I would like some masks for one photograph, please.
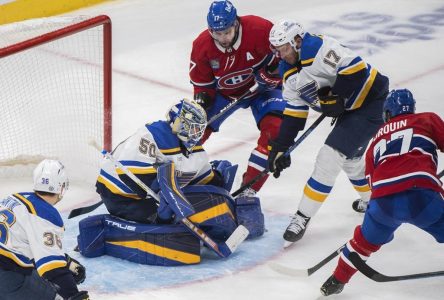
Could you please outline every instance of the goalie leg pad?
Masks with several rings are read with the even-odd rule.
[[[234,211],[231,203],[232,199],[226,190],[222,188],[214,186],[202,186],[197,185],[193,186],[188,186],[184,188],[184,192],[188,200],[192,203],[196,213],[188,218],[197,225],[209,235],[213,239],[217,242],[225,241],[234,231],[237,227]]]
[[[236,199],[236,208],[237,224],[245,226],[249,230],[249,234],[248,239],[255,238],[263,235],[265,231],[264,218],[261,208],[260,201],[258,197],[240,197]]]
[[[86,257],[96,257],[104,254],[141,264],[165,266],[174,266],[196,264],[200,262],[200,240],[189,232],[183,225],[179,224],[175,225],[143,224],[135,222],[127,221],[105,214],[85,218],[79,222],[79,231],[78,242],[80,253]]]

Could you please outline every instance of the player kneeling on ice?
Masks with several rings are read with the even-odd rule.
[[[412,94],[408,89],[391,91],[383,105],[385,123],[378,131],[374,137],[367,151],[366,158],[366,173],[372,192],[368,208],[365,213],[362,225],[356,227],[353,238],[346,245],[342,252],[337,266],[333,274],[321,287],[322,294],[326,296],[340,293],[344,286],[357,271],[352,262],[351,253],[356,252],[364,261],[374,252],[378,251],[381,246],[391,241],[397,228],[404,223],[409,223],[418,227],[432,235],[440,243],[444,243],[444,205],[442,184],[437,175],[437,149],[444,153],[444,122],[438,115],[428,112],[415,114],[415,101]]]
[[[200,263],[200,247],[201,233],[210,237],[218,243],[224,243],[239,229],[244,228],[242,241],[248,233],[242,225],[249,229],[251,237],[262,235],[264,231],[264,223],[258,197],[241,198],[235,201],[229,194],[237,168],[226,161],[210,161],[200,142],[207,123],[206,113],[200,105],[193,101],[184,99],[170,109],[167,114],[167,119],[147,124],[123,142],[104,161],[96,186],[99,193],[111,215],[94,216],[80,221],[79,249],[84,256],[92,257],[107,254],[143,264],[162,265],[178,265]]]
[[[58,211],[53,206],[61,200],[68,187],[68,179],[63,165],[58,161],[45,159],[34,169],[34,192],[18,193],[11,195],[0,201],[0,287],[1,299],[22,300],[31,299],[48,300],[59,299],[82,300],[89,299],[88,293],[84,291],[79,292],[77,286],[85,280],[85,268],[77,261],[64,253],[61,240],[64,232],[64,224]]]

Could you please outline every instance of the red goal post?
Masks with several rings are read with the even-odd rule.
[[[5,177],[29,175],[29,171],[44,157],[60,159],[66,166],[71,179],[93,183],[98,173],[101,156],[89,143],[93,140],[110,152],[112,145],[112,128],[111,71],[112,67],[111,50],[111,21],[108,16],[102,15],[93,18],[82,16],[54,17],[30,20],[0,26],[0,178]]]

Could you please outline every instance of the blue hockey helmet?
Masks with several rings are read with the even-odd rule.
[[[391,118],[401,114],[411,114],[415,113],[415,106],[416,102],[414,98],[412,93],[407,89],[400,89],[396,90],[392,90],[388,95],[384,103],[383,108],[383,118],[385,123]]]
[[[230,1],[222,0],[224,1],[214,1],[211,5],[207,17],[207,21],[209,29],[213,31],[221,31],[225,30],[234,25],[237,18],[237,13],[236,9]]]
[[[172,130],[183,143],[190,152],[194,146],[199,142],[203,135],[207,124],[207,116],[205,110],[196,102],[194,100],[182,99],[181,101],[170,108],[167,114],[167,120],[170,124]]]

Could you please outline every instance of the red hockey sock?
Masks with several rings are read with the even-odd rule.
[[[264,161],[266,162],[266,158],[268,158],[268,150],[258,146],[253,151],[250,157],[249,164],[246,171],[243,175],[243,184],[245,184],[249,182],[259,174],[264,169],[258,169],[255,164],[254,165],[252,161],[257,160],[259,159],[259,155],[265,156],[266,157]],[[269,175],[265,175],[260,179],[256,182],[256,183],[252,185],[252,187],[255,191],[259,191],[265,182],[268,178]]]
[[[250,182],[252,179],[260,173],[267,167],[268,151],[268,141],[277,137],[280,127],[282,120],[280,117],[272,115],[266,115],[261,121],[259,125],[260,130],[260,134],[257,147],[253,151],[250,157],[248,167],[246,171],[243,175],[243,184]],[[267,179],[269,175],[265,175],[252,186],[255,191],[259,191]]]
[[[342,252],[337,266],[334,272],[336,279],[343,283],[348,283],[350,279],[357,271],[353,265],[348,259],[348,254],[353,251],[356,252],[362,256],[365,261],[372,253],[378,251],[382,245],[375,245],[368,242],[362,234],[361,227],[360,225],[355,228],[353,239],[350,240],[346,247]]]

